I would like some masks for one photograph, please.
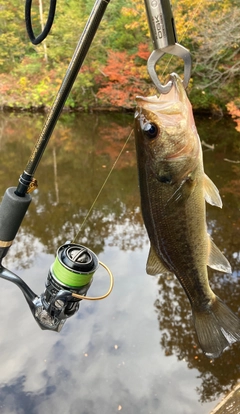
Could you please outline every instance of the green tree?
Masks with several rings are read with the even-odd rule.
[[[6,2],[5,0],[0,0],[0,70],[5,72],[10,70],[18,63],[19,63],[24,56],[26,52],[26,35],[24,29],[24,11],[22,3],[18,0],[14,0],[10,2]]]
[[[93,6],[94,0],[58,0],[54,24],[46,42],[48,61],[44,60],[46,53],[42,45],[33,46],[27,36],[24,20],[24,8],[21,0],[13,0],[9,3],[0,0],[0,75],[1,105],[30,108],[42,106],[47,107],[51,104],[65,74],[72,55]],[[239,96],[240,82],[239,46],[240,12],[237,0],[223,0],[216,2],[205,0],[173,0],[173,10],[179,42],[191,51],[193,58],[193,68],[190,86],[190,98],[195,108],[217,108],[224,109],[227,102],[234,101]],[[116,67],[115,76],[121,71],[125,77],[125,83],[118,82],[119,94],[128,93],[130,87],[134,96],[134,90],[140,87],[143,93],[152,93],[152,86],[146,71],[146,60],[152,49],[145,8],[143,0],[119,0],[110,2],[82,68],[67,102],[68,106],[75,108],[97,106],[104,102],[101,92],[113,87],[112,79],[103,72],[109,65],[109,60],[114,54],[124,53],[125,60],[131,62],[131,70],[122,62]],[[157,69],[160,79],[173,71],[183,74],[182,60],[172,59],[167,55],[159,61]],[[40,27],[38,4],[34,2],[32,13],[34,32],[38,34]],[[139,54],[139,45],[144,45],[144,60]],[[45,1],[43,5],[45,20],[48,12],[48,5]],[[133,96],[128,101],[132,106]],[[119,100],[118,105],[123,101]]]

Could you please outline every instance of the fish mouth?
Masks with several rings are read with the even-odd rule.
[[[163,94],[146,97],[141,96],[137,96],[136,99],[139,108],[141,108],[160,113],[165,114],[177,114],[182,113],[186,105],[185,96],[185,92],[181,78],[177,74],[173,73],[169,76],[173,84],[171,89],[167,94]]]
[[[190,153],[192,157],[197,158],[199,153],[199,139],[193,117],[192,108],[181,79],[178,75],[172,73],[171,78],[173,84],[171,89],[168,93],[157,96],[144,97],[140,96],[137,97],[137,106],[135,114],[136,130],[141,133],[138,137],[144,137],[145,125],[152,125],[158,128],[158,133],[157,140],[148,140],[147,148],[153,148],[158,149],[158,155],[161,160],[179,160],[188,157]]]
[[[192,108],[183,85],[182,79],[177,74],[173,73],[169,76],[172,83],[172,87],[168,93],[146,97],[140,96],[136,96],[137,106],[135,116],[137,118],[142,116],[145,120],[154,119],[158,124],[160,128],[165,128],[168,130],[170,127],[169,133],[172,132],[171,128],[177,128],[175,127],[186,128],[188,125],[191,129],[195,130],[195,125],[192,112]]]

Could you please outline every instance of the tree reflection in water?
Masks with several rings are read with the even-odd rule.
[[[58,247],[67,240],[72,240],[77,233],[108,173],[132,128],[132,117],[112,115],[91,116],[86,114],[80,117],[68,114],[61,119],[55,131],[37,172],[39,188],[34,194],[32,203],[12,247],[5,261],[6,266],[10,265],[12,257],[17,258],[19,267],[28,268],[39,251],[55,254]],[[167,356],[174,355],[180,360],[185,360],[190,370],[194,368],[198,370],[202,386],[197,389],[201,402],[215,400],[220,394],[228,391],[238,381],[240,364],[240,344],[235,344],[218,359],[212,361],[205,357],[198,347],[192,322],[190,305],[184,292],[177,279],[173,275],[158,278],[159,295],[154,304],[157,314],[161,336],[160,344]],[[116,246],[124,251],[142,249],[148,241],[141,217],[137,179],[134,143],[131,139],[79,235],[77,241],[87,245],[98,254],[104,250],[104,246]],[[240,199],[234,186],[240,175],[240,170],[223,163],[219,163],[216,177],[216,160],[221,160],[225,157],[223,144],[219,148],[214,154],[209,152],[205,154],[205,167],[207,173],[220,188],[224,203],[224,210],[208,207],[207,219],[209,231],[218,247],[225,253],[233,268],[233,275],[225,275],[209,270],[210,283],[213,289],[231,308],[234,312],[239,313],[240,284],[238,279],[239,275],[239,235],[240,221],[239,217]],[[20,116],[0,116],[0,135],[1,156],[0,191],[2,195],[7,186],[16,186],[18,177],[26,163],[33,145],[41,130],[43,119],[38,117],[34,123],[32,116],[24,115]],[[205,131],[200,131],[205,141],[211,144],[213,134],[207,122]],[[231,135],[226,144],[229,148]],[[227,124],[226,131],[230,132]]]
[[[191,308],[187,298],[181,286],[175,276],[170,275],[166,278],[160,277],[158,282],[159,286],[159,297],[155,302],[159,323],[159,328],[161,332],[161,338],[160,343],[165,352],[166,356],[175,354],[179,360],[185,360],[188,364],[188,368],[196,368],[199,372],[198,378],[201,378],[202,384],[198,391],[201,402],[214,401],[222,393],[229,391],[234,384],[238,381],[240,365],[240,353],[239,344],[235,344],[219,358],[215,360],[209,360],[201,351],[197,345],[196,337],[191,318]],[[233,308],[232,304],[233,300],[232,294],[233,286],[231,283],[224,283],[224,278],[216,273],[214,278],[222,278],[221,290],[227,303]],[[238,288],[238,294],[236,293],[235,298],[239,300],[240,292]],[[211,284],[216,293],[213,281],[211,277]],[[231,303],[228,302],[231,297]]]
[[[107,115],[95,116],[86,115],[80,118],[70,115],[64,117],[59,123],[37,170],[36,177],[39,183],[39,188],[33,195],[33,200],[13,245],[5,261],[6,265],[11,262],[11,255],[18,259],[19,267],[28,267],[41,242],[43,251],[54,254],[59,246],[67,240],[71,240],[76,236],[109,172],[132,129],[132,117],[111,115],[111,122]],[[133,139],[131,139],[125,149],[78,237],[77,242],[85,243],[98,254],[102,251],[107,240],[110,245],[116,245],[123,249],[130,249],[141,248],[145,240],[138,200],[137,177],[135,167],[135,152]],[[11,115],[2,117],[2,136],[1,173],[5,175],[0,178],[0,190],[3,195],[7,185],[16,187],[18,177],[26,163],[33,145],[41,130],[43,119],[37,118],[38,122],[33,122],[32,116],[15,117]],[[21,242],[25,237],[24,255]],[[123,231],[123,235],[118,232],[119,225]]]

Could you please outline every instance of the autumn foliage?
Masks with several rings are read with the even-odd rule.
[[[33,46],[27,37],[24,19],[24,12],[21,0],[0,0],[0,107],[32,109],[47,108],[51,106],[67,70],[70,60],[93,6],[92,0],[81,0],[59,1],[53,27],[44,44]],[[147,95],[157,93],[146,69],[147,60],[153,49],[150,37],[144,0],[118,0],[110,3],[105,13],[93,42],[66,102],[67,107],[73,109],[88,109],[106,107],[134,108],[136,95]],[[219,113],[224,110],[227,102],[235,102],[239,95],[240,67],[240,10],[238,6],[239,0],[222,0],[217,2],[206,0],[172,0],[173,11],[179,43],[188,48],[193,56],[193,67],[191,81],[188,90],[193,107],[203,109],[219,108]],[[157,73],[161,82],[173,71],[183,75],[183,61],[166,54],[157,65]],[[38,2],[32,2],[34,29],[39,30],[39,13]],[[46,21],[48,9],[44,2],[45,19]]]
[[[227,106],[228,111],[232,117],[235,122],[237,123],[236,129],[239,133],[240,131],[240,99],[239,99],[234,102],[233,101],[229,102],[226,106]]]
[[[146,62],[149,56],[149,51],[146,44],[140,44],[136,53],[130,54],[126,51],[109,51],[106,65],[102,67],[101,71],[102,77],[98,79],[98,80],[101,85],[97,94],[97,96],[100,100],[102,104],[107,105],[125,107],[131,107],[136,96],[147,92],[148,86],[147,82],[148,76],[146,69]]]

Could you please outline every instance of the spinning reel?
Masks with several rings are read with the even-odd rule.
[[[98,300],[107,297],[111,292],[113,285],[113,278],[111,272],[106,265],[99,261],[95,253],[86,247],[75,243],[67,242],[59,248],[54,262],[50,268],[46,279],[44,292],[39,296],[32,291],[29,287],[20,277],[4,267],[2,261],[10,247],[28,207],[31,201],[31,197],[28,193],[23,197],[19,197],[15,194],[16,188],[11,187],[7,189],[0,207],[0,278],[10,281],[17,285],[22,291],[34,317],[41,329],[60,332],[66,320],[77,312],[80,305],[80,301],[84,299],[91,300]],[[91,285],[95,271],[98,269],[99,265],[103,266],[107,271],[110,277],[110,287],[108,291],[105,295],[98,297],[90,297],[86,296],[88,290]]]

